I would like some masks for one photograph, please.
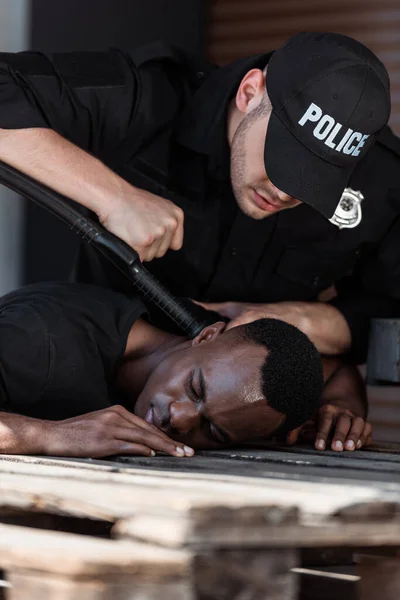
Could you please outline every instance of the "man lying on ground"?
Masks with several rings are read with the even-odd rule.
[[[369,442],[371,429],[365,421],[366,403],[362,385],[353,372],[340,371],[334,363],[325,363],[325,378],[328,382],[323,393],[323,371],[320,355],[307,337],[295,327],[278,320],[264,319],[225,331],[225,323],[219,322],[207,327],[193,341],[164,332],[146,322],[146,309],[140,299],[131,299],[112,291],[92,286],[62,283],[47,283],[25,287],[2,298],[0,304],[0,453],[59,455],[81,457],[100,457],[119,453],[151,456],[160,451],[175,456],[192,456],[194,448],[219,448],[234,443],[267,438],[277,434],[285,435],[290,443],[295,442],[304,423],[317,414],[316,445],[322,450],[331,434],[336,449],[353,449]],[[340,389],[343,382],[347,382],[343,393]]]

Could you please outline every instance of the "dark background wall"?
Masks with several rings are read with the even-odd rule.
[[[126,48],[137,46],[158,39],[164,39],[180,47],[196,52],[201,52],[203,48],[203,19],[202,0],[31,0],[30,39],[30,47],[35,50],[46,51],[60,51],[102,49],[110,46]],[[77,248],[77,242],[75,236],[69,232],[65,226],[31,203],[26,203],[25,248],[23,266],[23,283],[31,283],[37,281],[68,278]]]

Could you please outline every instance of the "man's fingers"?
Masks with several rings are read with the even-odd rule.
[[[365,422],[362,417],[357,417],[353,419],[351,427],[344,445],[345,450],[350,451],[356,450],[355,449],[358,441],[364,429]]]
[[[143,429],[151,434],[155,435],[167,442],[181,448],[184,451],[185,455],[189,448],[180,442],[174,441],[161,430],[154,425],[149,423],[136,415],[130,412],[121,405],[115,405],[108,409],[109,412],[112,408],[114,413],[123,420],[118,426],[123,428],[130,427]]]
[[[286,443],[289,445],[295,445],[298,440],[300,431],[300,427],[289,432],[286,438]]]
[[[334,423],[335,418],[332,412],[324,411],[326,412],[320,413],[318,422],[316,439],[315,444],[315,448],[319,450],[324,450],[326,447],[327,440]]]
[[[148,422],[127,410],[126,408],[121,405],[114,405],[108,409],[104,409],[107,411],[112,411],[119,417],[120,417],[126,421],[131,425],[145,429],[152,433],[156,433],[162,437],[166,439],[171,440],[164,432],[160,430],[154,425]],[[122,422],[120,426],[124,426]]]
[[[168,439],[164,439],[156,433],[153,433],[138,427],[127,428],[121,427],[117,427],[114,434],[115,439],[130,443],[137,443],[145,445],[156,451],[160,451],[172,456],[177,457],[192,456],[194,453],[193,449]]]
[[[118,454],[127,454],[141,456],[153,457],[157,454],[154,450],[147,446],[142,444],[131,443],[121,440],[116,440],[110,447],[110,453],[104,454],[104,456],[110,456]]]
[[[356,445],[356,448],[359,449],[363,446],[365,445],[369,445],[372,441],[372,426],[370,423],[366,422],[364,426],[364,428]]]
[[[352,420],[351,416],[343,413],[338,416],[336,423],[335,430],[334,432],[331,447],[332,450],[337,451],[342,451],[344,448],[344,444],[348,434],[351,428]]]

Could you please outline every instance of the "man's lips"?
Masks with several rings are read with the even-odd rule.
[[[264,197],[257,193],[255,189],[253,189],[253,194],[254,200],[257,206],[261,209],[266,212],[272,213],[282,209],[283,208],[281,204],[275,203],[270,202],[270,201],[265,199]]]
[[[155,408],[151,406],[147,412],[145,416],[145,421],[153,425],[159,429],[163,429],[162,428],[163,423],[162,420],[154,409]]]

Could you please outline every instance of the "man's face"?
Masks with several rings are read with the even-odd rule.
[[[169,437],[195,448],[215,448],[252,439],[269,437],[285,419],[284,415],[279,413],[268,405],[261,391],[261,377],[260,368],[264,361],[267,353],[266,348],[249,342],[237,341],[236,335],[229,331],[213,340],[194,345],[188,343],[181,345],[167,356],[152,373],[135,406],[135,413],[164,431]]]
[[[254,219],[261,220],[279,211],[297,206],[302,202],[276,188],[269,179],[265,169],[264,158],[264,148],[270,114],[256,118],[255,119],[250,111],[239,124],[232,139],[231,148],[231,181],[234,194],[238,205],[244,214]],[[286,165],[289,170],[290,165]]]

